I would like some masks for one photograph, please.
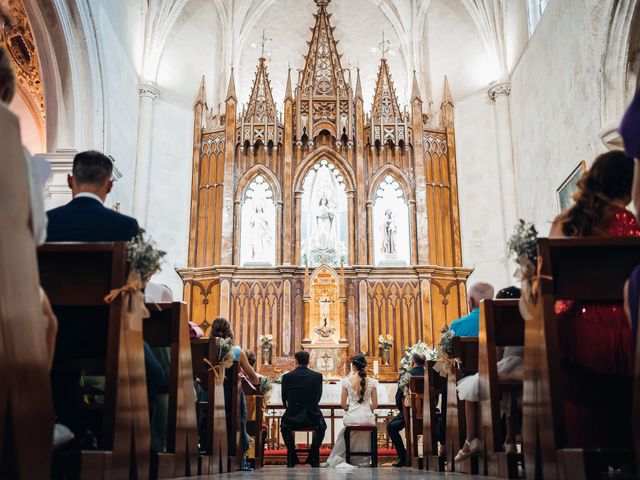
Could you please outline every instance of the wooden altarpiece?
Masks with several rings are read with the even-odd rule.
[[[282,116],[278,114],[272,94],[264,58],[260,58],[248,105],[239,112],[232,70],[223,112],[216,114],[207,105],[204,77],[195,106],[192,191],[188,267],[180,270],[191,319],[206,330],[218,315],[230,319],[238,343],[257,352],[260,334],[274,335],[274,357],[290,357],[301,347],[305,331],[305,256],[302,250],[301,214],[305,177],[322,159],[332,164],[346,191],[347,239],[341,275],[344,282],[342,319],[345,325],[349,356],[360,352],[371,358],[380,357],[378,335],[392,334],[394,342],[389,376],[397,372],[403,347],[421,340],[431,343],[437,341],[440,328],[466,312],[466,280],[471,270],[462,268],[452,99],[446,77],[438,125],[425,113],[415,73],[409,111],[400,109],[386,59],[381,58],[372,109],[365,115],[359,71],[355,74],[355,88],[343,69],[328,11],[330,0],[316,0],[317,11],[305,63],[294,89],[289,70]],[[407,265],[375,266],[373,212],[376,193],[385,179],[395,182],[407,200],[410,260]],[[248,186],[258,177],[267,184],[275,206],[275,261],[269,265],[245,265],[241,262],[242,208]]]

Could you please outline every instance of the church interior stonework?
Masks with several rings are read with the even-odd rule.
[[[640,225],[640,0],[0,0],[0,202],[0,372],[0,479],[132,478],[143,479],[249,475],[287,479],[309,474],[298,462],[327,467],[320,478],[338,478],[343,468],[359,479],[365,467],[403,467],[376,470],[376,478],[442,478],[444,474],[545,479],[637,478],[640,471],[640,351],[639,347],[640,239]]]

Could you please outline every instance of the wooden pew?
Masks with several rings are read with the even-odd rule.
[[[506,454],[503,450],[504,437],[503,433],[500,407],[501,395],[506,392],[515,395],[521,395],[523,382],[519,380],[499,380],[497,369],[497,347],[524,347],[524,321],[519,310],[519,300],[483,300],[480,304],[479,349],[479,378],[480,420],[479,441],[484,447],[480,453],[480,460],[486,462],[488,475],[501,478],[518,478],[517,462],[522,459],[522,455],[514,454]]]
[[[409,381],[408,406],[404,405],[405,427],[405,434],[407,441],[407,465],[417,469],[422,469],[424,464],[419,451],[419,436],[423,435],[423,408],[424,386],[424,377],[418,377],[412,376]]]
[[[42,312],[38,288],[39,282],[34,238],[30,226],[30,203],[25,159],[20,140],[18,119],[5,106],[0,104],[0,162],[2,169],[0,196],[0,324],[0,436],[0,478],[22,479],[33,478],[45,479],[49,476],[54,416],[51,396],[48,351],[46,341],[48,322]]]
[[[198,439],[197,435],[191,352],[186,305],[183,301],[174,303],[146,304],[151,316],[143,321],[143,333],[145,341],[152,347],[170,347],[169,396],[169,404],[167,434],[167,452],[152,455],[151,470],[151,478],[171,478],[197,475]]]
[[[567,448],[567,433],[565,429],[564,409],[565,387],[563,383],[563,369],[567,364],[561,364],[554,306],[556,299],[569,299],[590,303],[607,303],[622,302],[623,286],[633,268],[640,263],[640,239],[632,238],[539,238],[538,249],[542,264],[542,275],[538,291],[541,303],[541,313],[526,323],[525,383],[524,404],[534,406],[524,411],[524,437],[527,472],[541,478],[600,478],[600,471],[606,471],[606,463],[611,460],[633,463],[632,445],[626,450]],[[572,382],[572,394],[576,394],[575,388],[584,385],[584,390],[578,393],[586,398],[603,389],[624,400],[619,408],[631,395],[631,378],[625,379],[587,373],[580,382]],[[594,390],[594,385],[602,385],[606,387]],[[526,381],[534,384],[527,389]]]
[[[227,425],[229,442],[228,449],[228,468],[231,472],[239,470],[241,465],[243,454],[241,446],[241,395],[242,391],[239,361],[234,361],[232,366],[225,372],[225,384],[229,383],[231,386],[231,402],[230,415],[227,416]]]
[[[445,392],[447,387],[447,380],[434,370],[435,361],[427,361],[425,366],[424,387],[423,400],[424,398],[423,415],[423,455],[424,469],[434,471],[444,471],[445,461],[446,457],[442,457],[438,455],[438,442],[440,422],[444,422],[444,416],[436,411],[439,396]]]
[[[99,451],[82,451],[79,456],[64,455],[64,469],[74,478],[132,478],[149,479],[150,440],[146,380],[144,361],[141,315],[125,321],[125,315],[130,305],[124,305],[121,294],[109,305],[103,299],[110,291],[123,287],[127,279],[127,244],[123,242],[112,243],[58,243],[46,244],[38,249],[38,259],[42,286],[48,294],[59,322],[53,372],[68,370],[106,376],[106,382],[102,420],[102,431],[99,437]]]
[[[478,364],[478,337],[453,337],[453,358],[458,358],[461,362],[459,368],[454,368],[453,373],[449,375],[447,386],[448,391],[447,400],[446,423],[446,445],[447,467],[448,471],[478,474],[478,459],[475,455],[461,462],[454,462],[454,458],[464,443],[466,436],[466,430],[464,402],[459,400],[456,389],[457,382],[466,374],[473,374],[477,372]]]
[[[201,384],[208,393],[208,403],[197,406],[204,411],[206,426],[206,432],[200,446],[201,453],[198,458],[198,475],[210,475],[228,472],[228,464],[227,424],[226,420],[224,390],[223,383],[225,376],[224,368],[220,367],[219,350],[219,339],[215,337],[207,339],[191,339],[192,364],[194,377],[201,380]],[[214,372],[208,364],[208,361],[217,368]]]
[[[247,416],[247,429],[249,436],[254,437],[255,465],[256,470],[263,468],[264,463],[264,431],[262,427],[264,423],[263,398],[258,389],[252,385],[247,380],[243,378],[242,383],[242,387],[246,398],[248,415]]]

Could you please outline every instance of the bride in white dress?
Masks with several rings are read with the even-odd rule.
[[[368,377],[366,373],[366,358],[362,355],[357,355],[352,358],[350,375],[341,380],[341,403],[345,413],[343,420],[344,426],[367,425],[375,426],[376,418],[373,412],[377,407],[378,403],[377,388],[378,383],[376,379]],[[372,458],[364,456],[351,457],[352,466],[346,462],[346,451],[344,438],[345,428],[343,428],[337,436],[332,452],[323,466],[337,468],[353,468],[357,466],[369,466]],[[370,431],[354,431],[350,433],[351,451],[365,452],[370,450]]]

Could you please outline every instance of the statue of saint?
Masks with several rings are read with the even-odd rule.
[[[397,243],[396,239],[397,233],[397,225],[394,217],[394,213],[392,209],[387,209],[385,212],[385,218],[382,225],[383,231],[382,251],[386,254],[393,254],[397,253]]]
[[[273,248],[273,238],[272,231],[262,205],[258,203],[254,205],[253,212],[249,225],[250,245],[251,262],[267,261]]]
[[[318,249],[326,249],[335,248],[335,235],[334,231],[335,227],[335,205],[331,203],[324,192],[319,200],[315,213],[315,225],[314,246]]]

